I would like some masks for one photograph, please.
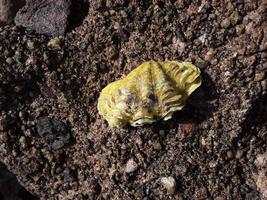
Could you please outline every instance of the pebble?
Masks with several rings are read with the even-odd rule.
[[[205,55],[204,59],[207,61],[209,61],[209,62],[213,59],[214,55],[214,50],[213,49],[209,49]]]
[[[262,81],[265,77],[265,72],[257,72],[255,75],[255,81]]]
[[[209,62],[200,58],[201,57],[197,57],[195,62],[196,66],[197,66],[202,69],[207,67],[209,64]]]
[[[22,111],[19,111],[19,117],[22,119],[24,119],[25,115],[26,114]]]
[[[242,157],[243,153],[243,151],[241,150],[237,150],[236,154],[235,158],[236,156],[236,159],[240,159]]]
[[[156,150],[161,150],[162,148],[161,144],[159,142],[155,142],[154,144],[153,142],[153,148]]]
[[[261,86],[263,91],[267,91],[267,80],[263,80],[262,82],[261,80]]]
[[[59,49],[60,49],[61,42],[59,38],[58,39],[57,37],[52,39],[48,42],[48,46],[52,48]]]
[[[18,154],[17,151],[13,149],[12,152],[12,154],[15,158]]]
[[[166,188],[168,193],[172,194],[176,192],[176,181],[173,177],[169,176],[170,177],[163,177],[161,178],[161,182],[165,188]]]
[[[159,135],[162,137],[164,137],[166,133],[165,134],[165,130],[161,129],[160,131],[159,129]]]
[[[212,168],[216,167],[217,164],[216,161],[213,160],[209,162],[209,167]]]
[[[134,160],[134,158],[133,160],[132,158],[128,160],[126,164],[125,171],[127,173],[131,173],[137,170],[138,166],[138,165]]]
[[[205,42],[207,38],[207,34],[205,34],[201,35],[199,38],[198,36],[198,41],[199,39],[201,43],[205,43]]]
[[[241,17],[237,11],[236,11],[232,13],[230,17],[231,19],[230,18],[231,22],[231,23],[233,26],[237,24],[241,19]]]
[[[22,59],[22,55],[21,51],[17,51],[19,50],[15,51],[15,53],[14,57],[16,61],[20,61]]]
[[[46,63],[48,63],[49,59],[49,53],[48,52],[44,52],[43,54],[43,58]]]
[[[218,64],[219,60],[216,58],[214,59],[212,59],[210,63],[212,64],[210,65],[214,65]]]
[[[20,136],[19,142],[22,148],[26,148],[27,146],[27,144],[26,137],[22,136],[21,138]]]
[[[228,151],[227,151],[226,155],[227,153],[227,158],[230,159],[234,158],[233,157],[233,152],[230,150]]]
[[[27,47],[29,50],[33,50],[35,47],[35,43],[33,41],[29,40],[27,42]]]
[[[222,28],[226,28],[226,29],[230,27],[231,23],[229,19],[230,18],[227,18],[223,20],[220,25],[221,25]]]
[[[10,65],[13,64],[14,60],[13,58],[9,57],[6,59],[6,63]]]
[[[56,119],[49,119],[48,117],[44,117],[37,121],[36,128],[38,133],[51,148],[55,150],[61,149],[64,146],[70,143],[70,131],[68,127],[62,122]]]
[[[32,137],[32,133],[31,129],[27,129],[25,132],[25,135],[28,137]]]

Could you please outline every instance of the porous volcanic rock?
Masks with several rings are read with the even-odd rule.
[[[37,1],[33,0],[29,0],[24,7],[20,9],[16,15],[15,20],[15,24],[18,26],[22,26],[30,30],[34,30],[38,33],[46,34],[56,36],[64,35],[66,31],[69,24],[69,17],[71,13],[72,0],[39,0]]]
[[[71,137],[69,128],[62,122],[58,120],[54,119],[50,119],[46,117],[44,118],[42,118],[37,121],[36,128],[38,133],[52,149],[57,150],[70,143],[70,141]]]

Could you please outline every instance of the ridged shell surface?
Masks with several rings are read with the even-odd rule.
[[[107,120],[110,126],[115,127],[121,127],[127,124],[134,126],[140,126],[152,123],[160,119],[166,120],[170,119],[175,111],[180,110],[185,106],[186,100],[192,92],[198,88],[201,84],[200,69],[188,62],[168,61],[161,62],[153,61],[149,61],[142,64],[127,75],[124,79],[113,82],[106,86],[101,92],[97,105],[99,113]]]

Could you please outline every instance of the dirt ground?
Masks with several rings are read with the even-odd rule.
[[[88,12],[81,25],[60,39],[60,46],[48,46],[49,37],[12,26],[0,27],[0,159],[14,173],[25,188],[40,199],[198,199],[230,200],[245,199],[252,200],[264,198],[261,192],[265,190],[258,180],[259,170],[255,162],[256,158],[267,152],[267,80],[266,76],[267,64],[267,1],[253,0],[223,1],[145,0],[121,1],[117,0],[96,0],[90,2]],[[123,77],[142,62],[152,60],[187,60],[202,69],[203,85],[191,96],[183,110],[175,113],[172,119],[165,122],[160,121],[149,126],[134,128],[129,126],[121,129],[110,128],[105,120],[98,114],[96,106],[101,89],[111,82]],[[65,122],[71,129],[72,139],[70,144],[59,150],[52,150],[36,132],[36,122],[43,117],[47,117]],[[161,182],[161,177],[175,177],[176,185],[176,193],[167,193]],[[125,171],[126,164],[131,158],[137,163],[138,167],[132,174]]]

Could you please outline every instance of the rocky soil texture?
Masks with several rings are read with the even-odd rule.
[[[0,160],[14,173],[25,188],[40,199],[214,199],[218,200],[243,199],[267,199],[266,163],[267,151],[267,73],[267,4],[265,0],[250,0],[228,1],[142,0],[127,1],[111,0],[95,0],[89,2],[89,9],[82,23],[64,36],[55,39],[11,25],[0,28]],[[166,122],[159,122],[149,126],[135,128],[111,129],[99,115],[96,108],[97,100],[101,89],[109,83],[122,77],[143,62],[151,59],[158,60],[188,60],[202,69],[203,84],[189,99],[184,110],[176,112],[172,119]]]

